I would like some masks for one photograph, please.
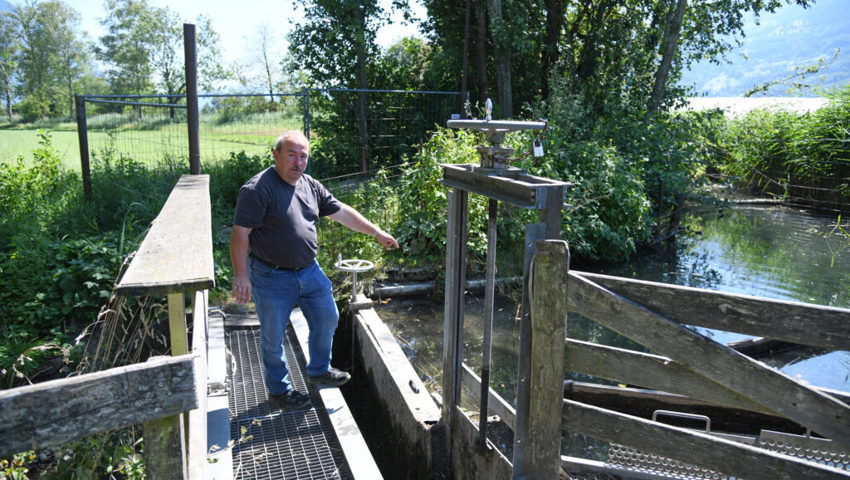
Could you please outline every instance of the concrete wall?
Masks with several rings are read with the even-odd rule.
[[[391,333],[372,308],[364,308],[352,314],[351,323],[354,334],[351,342],[354,370],[349,394],[357,398],[349,402],[385,478],[402,479],[440,479],[449,478],[447,425],[441,419],[441,412]]]

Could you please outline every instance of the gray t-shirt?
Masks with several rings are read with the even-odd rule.
[[[309,265],[316,257],[318,246],[316,223],[319,217],[330,215],[340,210],[342,205],[322,184],[304,173],[294,187],[282,179],[272,166],[256,175],[242,186],[238,195],[234,224],[252,229],[249,238],[249,249],[253,255],[264,261],[285,268],[299,268]]]

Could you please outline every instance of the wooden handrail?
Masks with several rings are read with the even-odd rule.
[[[117,294],[124,296],[153,296],[212,289],[214,285],[214,266],[211,233],[211,215],[209,195],[209,175],[183,175],[174,188],[158,216],[153,221],[149,230],[117,287]]]
[[[56,445],[78,438],[130,425],[159,419],[197,408],[196,390],[195,359],[192,354],[178,357],[155,357],[145,362],[83,375],[0,391],[0,459],[18,452]]]

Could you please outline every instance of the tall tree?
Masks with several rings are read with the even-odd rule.
[[[145,0],[106,0],[107,15],[101,21],[107,32],[100,39],[100,44],[96,50],[97,55],[107,66],[106,76],[113,94],[147,94],[152,92],[153,85],[152,78],[153,69],[152,50],[161,26],[153,10]]]
[[[488,11],[490,18],[490,29],[491,37],[495,46],[494,50],[495,70],[498,98],[498,103],[501,108],[502,118],[510,118],[513,114],[513,105],[511,71],[511,53],[510,48],[511,40],[507,31],[503,17],[502,0],[488,0]]]
[[[17,24],[17,31],[20,48],[18,54],[19,75],[17,89],[19,94],[24,97],[21,108],[26,117],[35,118],[61,113],[64,108],[63,97],[73,96],[71,89],[66,90],[65,86],[71,85],[81,69],[80,65],[85,59],[83,45],[78,32],[79,14],[60,0],[40,2],[33,0],[13,7],[11,17]],[[79,51],[70,51],[68,46],[75,46]]]
[[[283,59],[277,47],[280,40],[275,40],[272,28],[269,23],[263,23],[256,31],[251,38],[252,51],[249,57],[249,63],[243,66],[249,69],[248,77],[242,79],[243,83],[265,90],[269,95],[269,101],[274,102],[273,94],[280,83],[280,63]]]
[[[546,20],[545,35],[541,57],[541,62],[542,82],[541,93],[543,98],[549,98],[549,78],[552,72],[559,61],[560,53],[560,42],[561,34],[565,21],[564,15],[565,9],[565,0],[544,0],[546,15]]]
[[[146,0],[107,0],[108,15],[100,22],[108,29],[97,49],[98,56],[111,68],[106,73],[112,90],[116,94],[134,94],[151,93],[156,90],[168,95],[182,95],[185,91],[185,81],[183,51],[183,26],[179,15],[166,7],[162,8],[149,5]],[[197,18],[198,66],[198,79],[199,87],[208,91],[215,89],[222,81],[231,77],[231,71],[222,64],[218,35],[207,16],[202,15]]]
[[[687,0],[677,0],[670,13],[665,29],[663,40],[663,50],[661,60],[655,75],[654,84],[648,107],[650,111],[654,111],[658,109],[663,95],[671,67],[676,53],[679,35],[687,6]]]
[[[18,69],[17,57],[17,53],[19,46],[17,26],[12,16],[7,12],[0,12],[0,87],[2,87],[6,114],[10,120],[12,117],[12,91],[14,78]]]
[[[375,0],[298,0],[305,10],[303,23],[297,24],[289,36],[291,54],[319,85],[327,87],[341,87],[363,89],[368,88],[367,75],[367,61],[380,53],[375,42],[377,29],[388,20],[387,14]],[[369,141],[366,113],[366,92],[358,92],[356,104],[350,106],[357,119],[357,134],[360,139],[360,158],[362,171],[368,169]],[[407,2],[394,1],[394,6],[405,7]]]

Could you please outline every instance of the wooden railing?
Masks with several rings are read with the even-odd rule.
[[[761,298],[578,272],[568,272],[565,249],[556,240],[537,243],[531,277],[532,366],[529,411],[519,413],[491,390],[488,414],[499,416],[512,430],[523,419],[529,432],[525,467],[528,478],[557,478],[558,469],[582,460],[559,456],[561,431],[578,433],[661,457],[748,479],[850,478],[850,472],[737,442],[564,398],[564,370],[655,390],[684,404],[691,400],[777,419],[806,428],[832,439],[830,450],[846,450],[850,443],[850,408],[847,394],[809,386],[691,330],[685,324],[769,338],[831,350],[850,350],[850,310]],[[567,310],[581,314],[645,346],[656,355],[565,339],[565,322]],[[480,381],[469,368],[464,368],[462,382],[474,396],[479,391]],[[591,471],[605,463],[589,461],[584,464]],[[616,387],[627,395],[629,389]]]
[[[179,180],[140,246],[117,287],[117,294],[127,296],[167,296],[172,357],[153,357],[146,362],[0,392],[0,458],[22,451],[57,445],[77,438],[142,423],[145,445],[146,478],[158,479],[203,478],[207,457],[207,411],[206,337],[208,300],[207,290],[214,286],[214,268],[212,251],[209,177],[205,175],[185,175]],[[186,298],[191,304],[192,342],[188,343],[186,315]]]

